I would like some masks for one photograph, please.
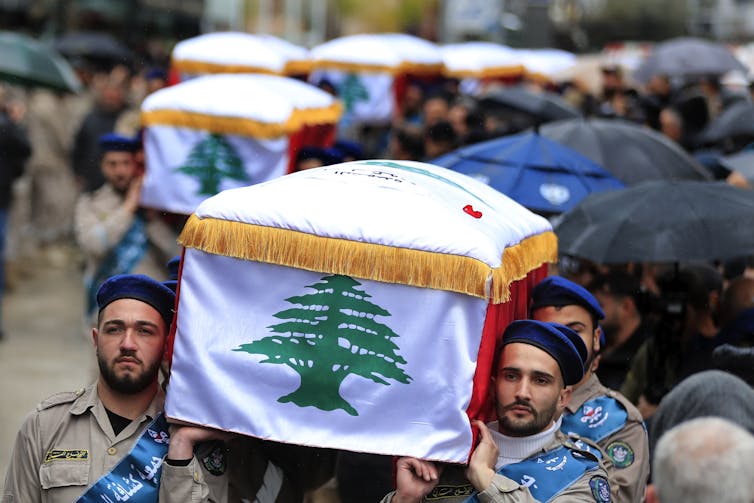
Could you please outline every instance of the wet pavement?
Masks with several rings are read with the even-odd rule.
[[[13,289],[7,293],[4,302],[4,321],[5,337],[0,343],[0,491],[3,486],[8,463],[16,433],[25,417],[43,399],[57,392],[75,390],[94,380],[95,365],[91,340],[85,336],[82,322],[83,296],[80,270],[76,261],[72,260],[56,265],[42,265],[20,278]]]

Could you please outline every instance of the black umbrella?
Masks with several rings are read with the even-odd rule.
[[[628,186],[648,180],[711,180],[709,172],[675,143],[663,135],[653,130],[626,121],[606,119],[572,119],[544,124],[540,129],[540,134],[567,146],[577,151],[594,161]]]
[[[725,45],[698,38],[684,37],[666,41],[655,46],[649,56],[642,62],[634,73],[634,77],[641,82],[646,82],[654,75],[666,75],[672,77],[679,77],[713,75],[722,75],[734,70],[738,70],[744,73],[748,73],[747,69]]]
[[[81,89],[80,81],[67,61],[46,45],[23,34],[12,32],[0,32],[0,80],[14,84],[35,87],[43,87],[60,91],[77,92]]]
[[[739,101],[724,109],[720,115],[708,124],[706,128],[700,133],[699,140],[703,143],[708,144],[721,142],[727,139],[734,139],[742,137],[750,139],[754,138],[754,104],[744,101]]]
[[[740,173],[747,181],[750,185],[754,186],[754,149],[747,149],[731,155],[722,157],[719,160],[719,164],[728,169]]]
[[[754,225],[754,191],[739,188],[720,182],[674,181],[651,181],[622,190],[592,194],[569,212],[565,213],[555,229],[559,242],[559,253],[587,259],[599,263],[655,262],[659,263],[719,260],[754,254],[754,232],[749,231]]]
[[[534,122],[543,122],[580,117],[580,113],[558,95],[550,92],[536,92],[521,86],[500,87],[483,95],[480,99],[480,106],[487,111],[494,113],[500,111],[514,111],[530,116]]]
[[[124,45],[112,36],[106,33],[86,31],[75,32],[64,35],[55,42],[55,48],[62,54],[71,58],[80,58],[115,62],[127,64],[131,61],[133,56],[130,50]]]

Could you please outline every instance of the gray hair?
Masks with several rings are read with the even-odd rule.
[[[703,417],[684,422],[667,431],[659,440],[653,461],[653,482],[661,502],[705,503],[752,503],[754,499],[754,470],[751,463],[754,458],[754,436],[734,423],[719,417]]]

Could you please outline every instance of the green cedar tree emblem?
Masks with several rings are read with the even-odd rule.
[[[356,74],[349,73],[340,85],[338,92],[340,97],[344,103],[346,112],[352,112],[354,105],[360,101],[369,101],[369,94],[366,88],[363,84],[361,80]]]
[[[301,379],[299,388],[277,400],[282,403],[291,402],[301,407],[312,406],[325,411],[341,409],[354,416],[358,415],[357,410],[340,395],[340,386],[347,375],[352,374],[389,386],[388,379],[408,384],[412,378],[397,366],[406,362],[396,351],[400,348],[391,340],[399,336],[392,329],[376,320],[377,316],[390,316],[389,312],[369,301],[370,295],[356,287],[362,284],[345,275],[331,275],[321,278],[320,282],[307,286],[315,292],[285,299],[295,307],[276,312],[275,317],[286,321],[267,327],[275,334],[240,346],[233,350],[268,356],[259,363],[286,364],[299,374]]]
[[[249,183],[249,178],[245,170],[243,162],[233,147],[221,134],[211,134],[193,147],[184,164],[176,170],[199,179],[200,186],[197,195],[206,195],[211,196],[217,194],[220,190],[220,183],[226,178]]]

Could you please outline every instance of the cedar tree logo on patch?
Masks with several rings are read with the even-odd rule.
[[[292,402],[301,407],[312,406],[325,411],[341,409],[354,416],[358,415],[357,410],[340,395],[340,386],[347,375],[353,374],[384,385],[390,385],[386,378],[407,384],[413,379],[397,366],[407,362],[396,351],[400,348],[391,340],[399,337],[391,328],[375,320],[379,316],[391,316],[388,311],[367,300],[371,295],[356,288],[361,284],[348,276],[332,275],[321,278],[321,282],[307,286],[315,292],[285,299],[295,307],[278,312],[274,316],[285,321],[268,327],[275,335],[244,344],[233,350],[268,356],[260,362],[287,365],[300,375],[301,381],[298,389],[278,399],[281,403]]]

